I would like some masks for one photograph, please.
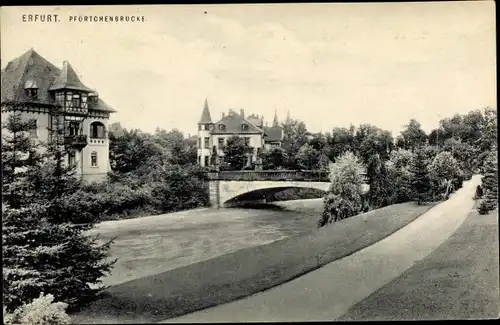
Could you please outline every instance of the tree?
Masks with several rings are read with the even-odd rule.
[[[301,147],[297,153],[296,157],[297,165],[302,169],[309,170],[313,170],[318,169],[320,160],[320,154],[319,150],[314,149],[312,146],[306,143]]]
[[[324,199],[325,208],[322,216],[318,222],[320,228],[326,224],[325,220],[338,220],[356,215],[361,209],[363,191],[362,187],[364,182],[362,174],[364,169],[363,166],[352,152],[347,152],[338,158],[336,163],[330,164],[330,176],[331,186]]]
[[[285,168],[286,165],[288,161],[288,158],[286,153],[283,148],[278,147],[274,147],[276,148],[272,148],[269,150],[265,150],[262,155],[263,167],[264,169],[268,170],[281,169]]]
[[[161,129],[157,128],[153,137],[153,141],[160,145],[160,147],[164,150],[165,154],[167,160],[173,164],[182,165],[195,164],[197,156],[196,151],[192,150],[193,146],[189,146],[183,134],[179,130],[175,129],[168,131]]]
[[[430,177],[433,183],[436,194],[446,191],[446,197],[453,189],[452,185],[457,184],[458,181],[461,181],[462,173],[459,164],[450,152],[443,151],[437,154],[433,160],[429,167]]]
[[[18,207],[2,206],[2,244],[4,280],[4,302],[9,311],[38,297],[41,292],[49,293],[72,306],[95,296],[103,287],[90,287],[99,283],[101,277],[111,270],[113,262],[107,260],[110,242],[100,246],[96,246],[96,238],[87,236],[85,232],[94,226],[92,218],[83,217],[79,218],[78,214],[85,215],[86,210],[74,196],[79,191],[79,182],[74,173],[74,167],[64,164],[66,151],[61,111],[54,110],[53,115],[54,127],[49,130],[51,138],[45,149],[43,165],[38,167],[38,162],[26,158],[25,170],[36,170],[40,173],[21,174],[23,178],[19,178],[18,182],[30,182],[30,192],[24,192],[27,199],[18,200]],[[82,219],[89,221],[85,224],[75,224],[74,221]],[[26,152],[33,151],[31,146]],[[2,159],[9,157],[2,154]],[[7,133],[12,130],[7,127]]]
[[[350,129],[337,127],[333,128],[332,133],[326,135],[326,140],[327,144],[326,148],[328,157],[331,161],[335,161],[335,159],[344,153],[348,151],[357,152],[357,148],[355,136],[355,127],[351,125]]]
[[[42,159],[39,153],[39,146],[29,138],[28,133],[32,128],[35,120],[30,120],[24,121],[17,112],[8,116],[7,120],[2,123],[2,200],[4,204],[8,204],[12,208],[18,208],[29,201],[34,191],[33,184],[30,180],[34,175],[38,174]]]
[[[397,146],[400,148],[413,151],[418,147],[424,145],[427,140],[427,136],[425,132],[421,127],[421,124],[415,119],[411,119],[409,123],[401,133],[396,142]]]
[[[388,187],[387,191],[388,197],[388,202],[391,204],[407,202],[412,199],[412,187],[411,183],[412,179],[412,175],[410,170],[413,159],[413,153],[407,150],[399,149],[391,152],[390,159],[385,163],[388,179]]]
[[[431,181],[429,173],[428,164],[428,158],[426,155],[425,149],[422,147],[418,147],[414,152],[415,154],[411,164],[412,182],[413,197],[419,205],[423,203],[429,196],[431,188]]]
[[[359,148],[359,156],[364,160],[362,161],[366,164],[373,155],[378,155],[379,158],[384,161],[388,159],[391,151],[393,150],[393,138],[390,132],[376,128],[374,128],[361,142]]]
[[[307,142],[307,138],[308,132],[304,122],[288,118],[282,124],[284,137],[283,140],[283,148],[287,154],[289,160],[287,163],[287,169],[297,169],[296,156],[300,148]]]
[[[244,138],[236,136],[232,136],[228,138],[226,144],[223,148],[224,155],[223,160],[223,164],[224,168],[231,170],[242,170],[247,162],[249,151],[250,148],[246,144]]]
[[[492,150],[488,155],[484,164],[484,169],[483,171],[484,175],[482,179],[482,183],[484,191],[483,199],[480,204],[479,211],[482,214],[486,214],[487,212],[496,208],[498,204],[498,165],[497,152]]]
[[[370,205],[374,208],[379,208],[388,205],[388,197],[389,195],[388,190],[389,188],[387,171],[385,164],[381,160],[379,154],[373,154],[370,158],[368,162],[367,169],[367,173],[368,183],[370,188],[368,194],[368,198]]]
[[[112,132],[109,133],[110,143],[110,162],[112,170],[117,173],[122,174],[131,172],[141,168],[147,172],[151,167],[153,160],[159,163],[166,159],[166,150],[157,143],[151,135],[146,134],[139,130],[127,130],[125,129],[116,135]]]

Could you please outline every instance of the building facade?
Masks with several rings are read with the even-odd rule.
[[[238,136],[244,138],[247,145],[251,148],[251,152],[248,157],[246,166],[250,166],[257,161],[260,151],[276,147],[281,147],[283,139],[283,128],[278,125],[278,120],[275,114],[272,126],[264,125],[263,117],[253,114],[246,116],[243,109],[238,113],[231,109],[227,114],[223,113],[221,117],[218,121],[214,122],[211,116],[207,100],[205,102],[201,117],[198,123],[198,145],[197,143],[198,163],[202,166],[212,166],[215,162],[211,161],[212,153],[216,152],[219,157],[224,157],[223,148],[227,143],[227,139],[233,136]]]
[[[49,129],[53,129],[56,116],[56,109],[62,112],[62,125],[65,131],[65,144],[68,150],[66,162],[75,165],[82,178],[87,181],[96,181],[103,180],[111,169],[109,159],[108,121],[111,113],[116,111],[101,99],[96,91],[83,84],[70,64],[65,60],[61,70],[42,57],[32,49],[10,62],[1,72],[1,104],[2,120],[6,119],[9,114],[17,113],[26,119],[34,119],[36,123],[30,132],[30,136],[37,142],[45,142],[50,141],[50,134]]]

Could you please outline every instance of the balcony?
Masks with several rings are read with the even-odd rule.
[[[87,139],[87,135],[66,135],[64,139],[64,142],[66,146],[72,148],[72,149],[81,150],[86,147],[88,143]]]

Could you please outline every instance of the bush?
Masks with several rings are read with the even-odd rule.
[[[363,166],[352,152],[346,152],[339,158],[335,164],[330,164],[330,176],[331,186],[324,200],[324,212],[317,224],[322,225],[327,214],[329,219],[336,221],[356,215],[362,210],[362,198],[363,192],[362,188],[363,182]]]
[[[477,209],[480,215],[484,215],[488,214],[488,212],[494,209],[494,205],[493,207],[490,201],[489,203],[488,200],[481,200],[481,201]]]
[[[48,325],[71,324],[71,319],[66,312],[67,304],[62,302],[53,302],[54,298],[51,294],[45,295],[42,292],[39,297],[35,299],[31,302],[23,305],[16,309],[12,314],[8,313],[4,306],[4,324],[20,324],[43,325]]]

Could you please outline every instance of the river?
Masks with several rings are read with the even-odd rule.
[[[101,244],[116,237],[110,249],[111,258],[118,258],[111,274],[103,279],[104,285],[114,285],[142,277],[159,273],[244,248],[261,245],[314,229],[324,205],[320,199],[279,202],[273,204],[242,208],[228,208],[218,209],[206,208],[140,218],[115,221],[107,221],[99,224],[90,234],[99,234]]]

